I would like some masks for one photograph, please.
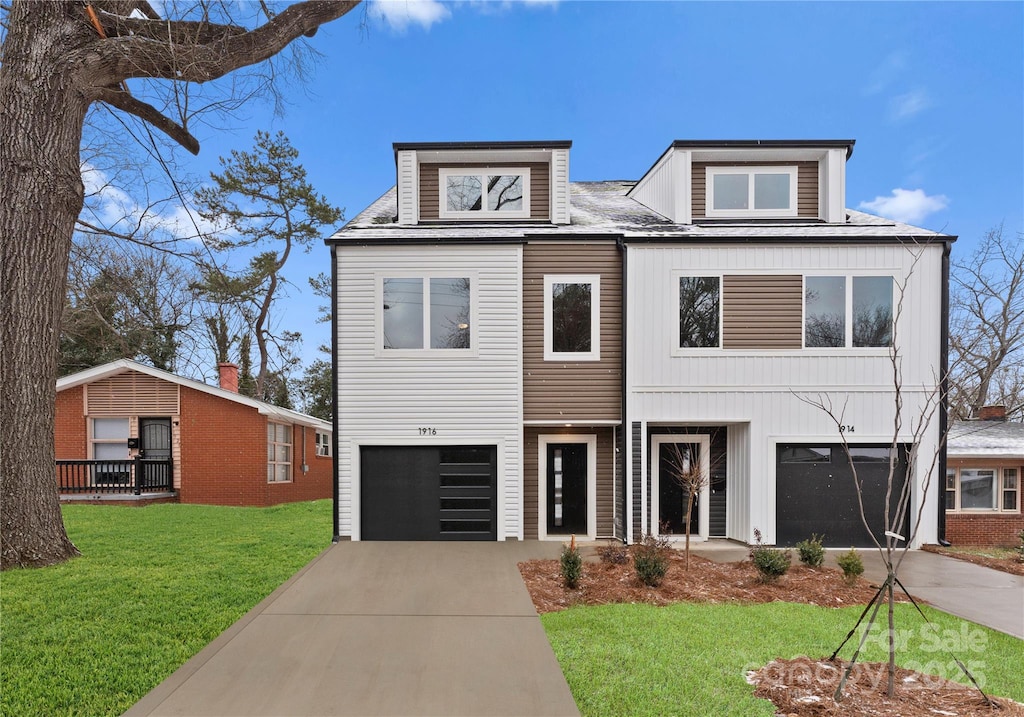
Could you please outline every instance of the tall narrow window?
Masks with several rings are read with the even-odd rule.
[[[599,360],[600,323],[599,277],[595,275],[559,275],[545,277],[545,358],[549,360]]]
[[[721,278],[716,276],[680,276],[678,286],[678,313],[679,319],[678,348],[718,348],[721,344]]]
[[[472,283],[469,277],[410,278],[383,278],[381,285],[381,334],[382,348],[386,350],[415,349],[471,349]]]
[[[286,482],[291,481],[292,447],[292,425],[267,422],[267,455],[268,459],[267,476],[268,482]]]
[[[1002,509],[1005,511],[1016,511],[1018,508],[1018,494],[1019,490],[1018,479],[1018,470],[1015,468],[1003,468],[1002,501]]]
[[[805,278],[805,347],[845,347],[846,324],[845,277],[809,276]]]
[[[888,276],[854,276],[853,281],[852,311],[853,347],[886,347],[891,345],[892,339],[893,307],[893,279]]]
[[[93,460],[110,462],[96,464],[93,476],[94,483],[103,485],[118,484],[129,484],[131,479],[130,466],[121,462],[129,460],[128,442],[130,427],[128,418],[93,418],[92,423],[92,439],[91,444]]]

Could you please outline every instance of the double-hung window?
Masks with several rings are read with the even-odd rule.
[[[797,168],[793,166],[738,166],[734,167],[710,166],[706,168],[706,197],[705,216],[712,218],[785,218],[797,216]]]
[[[510,168],[443,168],[439,170],[439,218],[444,219],[505,219],[528,218],[530,214],[530,176],[528,167]]]
[[[292,446],[292,425],[267,422],[267,454],[268,458],[267,471],[268,482],[291,482]]]
[[[129,460],[128,442],[130,429],[129,418],[92,418],[91,454],[95,461],[103,461],[96,464],[94,478],[95,484],[126,484],[130,482],[130,469],[128,465],[120,462]]]
[[[451,275],[436,277],[382,277],[380,287],[381,334],[379,346],[386,352],[405,350],[468,350],[473,348],[473,290],[475,282],[472,277]]]
[[[804,346],[808,348],[889,347],[892,343],[893,321],[893,278],[889,276],[806,276],[804,282]]]
[[[1020,476],[1018,468],[979,467],[981,468],[948,468],[946,477],[945,506],[947,511],[960,512],[989,511],[1019,513]]]
[[[544,280],[544,347],[546,360],[595,361],[600,360],[600,275],[545,275]]]
[[[675,283],[677,288],[678,330],[675,347],[679,349],[708,348],[721,348],[722,300],[721,276],[677,275]]]
[[[330,434],[326,432],[317,430],[315,433],[315,455],[319,457],[330,457],[331,455]]]

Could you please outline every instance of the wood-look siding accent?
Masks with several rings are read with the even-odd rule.
[[[509,163],[429,164],[425,163],[420,165],[419,197],[419,217],[421,221],[438,221],[440,201],[439,168],[457,168],[476,169],[492,167],[508,168],[521,167],[528,167],[530,171],[530,219],[541,220],[550,219],[550,169],[548,164],[543,162],[526,163],[520,162]]]
[[[692,162],[692,217],[697,218],[705,218],[706,186],[706,168],[710,166],[738,167],[747,166],[798,166],[797,183],[797,200],[798,216],[804,218],[819,218],[818,162],[812,161],[803,161],[800,162]]]
[[[802,344],[802,275],[724,275],[723,280],[723,349],[800,349]]]
[[[524,420],[582,421],[587,420],[621,420],[621,255],[613,242],[592,243],[560,242],[527,244],[524,250],[523,294]],[[557,274],[600,274],[600,361],[545,361],[544,356],[544,276]]]
[[[597,495],[597,537],[603,539],[615,535],[614,520],[614,463],[615,459],[613,429],[605,427],[596,428],[536,427],[525,427],[524,432],[524,454],[523,458],[524,536],[526,540],[537,540],[539,521],[543,517],[538,515],[538,488],[539,484],[538,449],[540,435],[597,435],[596,491]]]
[[[127,372],[96,381],[86,386],[86,414],[93,417],[154,416],[171,416],[179,413],[179,392],[176,384],[133,371]]]

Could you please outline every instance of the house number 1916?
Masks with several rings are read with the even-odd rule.
[[[852,425],[839,425],[839,429],[841,433],[851,433],[855,432],[855,427]]]
[[[433,436],[438,434],[436,428],[426,427],[422,427],[418,429],[419,431],[419,435],[424,436],[428,435]]]

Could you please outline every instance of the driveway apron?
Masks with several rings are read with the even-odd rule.
[[[516,567],[519,560],[557,556],[558,545],[539,543],[342,542],[332,546],[131,708],[125,715],[579,715],[573,699]]]

